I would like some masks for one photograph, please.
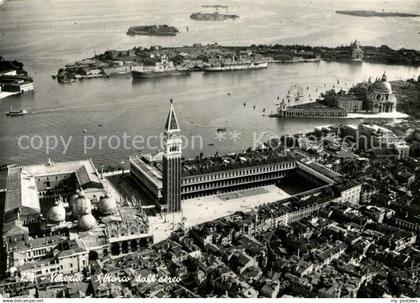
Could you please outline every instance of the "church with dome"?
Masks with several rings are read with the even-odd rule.
[[[376,113],[387,113],[396,111],[397,104],[397,100],[393,92],[391,84],[387,81],[387,77],[385,73],[384,73],[381,78],[376,79],[376,81],[369,86],[367,93],[367,102],[369,111]]]
[[[78,161],[58,162],[50,161],[46,164],[23,166],[13,166],[8,169],[7,181],[8,189],[6,193],[5,209],[3,217],[3,245],[7,256],[5,272],[23,274],[37,277],[48,275],[53,272],[72,274],[86,269],[91,259],[130,254],[150,246],[153,242],[153,237],[149,231],[148,219],[138,202],[122,200],[115,189],[105,188],[104,180],[97,171],[91,160],[82,160]]]
[[[364,53],[361,47],[359,42],[356,39],[352,44],[351,42],[352,56],[352,61],[357,62],[362,62],[363,60]]]

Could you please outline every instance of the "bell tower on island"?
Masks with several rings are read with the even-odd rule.
[[[172,99],[171,100],[169,113],[165,124],[163,144],[164,151],[163,158],[163,201],[167,213],[177,212],[181,210],[181,171],[182,141],[180,137],[180,130]]]

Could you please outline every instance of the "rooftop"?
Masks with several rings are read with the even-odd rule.
[[[288,155],[284,155],[280,152],[276,150],[266,149],[260,149],[258,150],[250,150],[221,156],[217,154],[213,156],[205,157],[198,157],[184,160],[182,163],[183,167],[182,175],[185,177],[196,175],[206,174],[218,172],[264,165],[286,162],[293,162],[297,160],[293,157]],[[162,181],[163,164],[160,157],[156,158],[158,160],[152,160],[155,158],[151,155],[143,155],[140,159],[138,156],[130,157],[130,162],[136,166],[152,180],[156,184],[160,185]]]
[[[40,211],[40,207],[38,195],[35,180],[29,173],[25,171],[20,168],[11,168],[8,173],[7,180],[7,188],[5,206],[4,213],[20,208],[28,208],[38,212]]]
[[[197,175],[230,170],[271,164],[275,163],[292,162],[296,159],[287,155],[286,156],[277,150],[265,149],[260,149],[258,150],[249,150],[237,153],[230,154],[223,156],[216,155],[212,157],[197,157],[193,159],[185,160],[183,163],[183,176]]]
[[[36,183],[36,177],[46,176],[68,174],[74,173],[75,174],[80,186],[84,189],[86,185],[97,187],[102,187],[102,184],[91,160],[81,160],[79,161],[57,162],[50,162],[46,164],[42,164],[22,166],[11,167],[8,169],[7,182],[7,190],[6,194],[5,213],[23,207],[39,211],[40,209],[37,184]]]
[[[42,164],[23,166],[19,167],[26,171],[31,175],[35,177],[41,176],[56,175],[75,173],[81,186],[91,182],[97,183],[101,183],[95,167],[92,161],[90,159],[88,160],[69,161],[63,162],[56,162],[50,161],[46,164]]]
[[[162,176],[162,171],[152,164],[155,164],[159,162],[151,162],[148,165],[149,159],[145,157],[150,157],[150,155],[146,155],[139,158],[138,156],[132,157],[130,157],[130,163],[134,165],[150,178],[155,184],[160,185],[162,181],[161,182]]]

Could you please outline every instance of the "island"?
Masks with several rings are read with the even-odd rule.
[[[159,25],[137,26],[133,26],[128,29],[127,34],[130,35],[142,35],[163,36],[176,36],[176,34],[180,31],[175,27],[164,24],[163,25]]]
[[[207,13],[197,12],[190,15],[190,18],[194,20],[203,21],[222,21],[231,19],[232,20],[238,19],[239,17],[238,15],[230,14],[224,14],[218,13],[217,11],[213,13]]]
[[[363,17],[416,17],[420,16],[420,15],[411,13],[390,12],[383,12],[385,11],[380,12],[369,10],[340,10],[336,11],[337,14],[341,14],[354,16]]]
[[[212,66],[229,66],[238,61],[254,63],[255,66],[264,66],[268,64],[294,64],[318,62],[322,60],[330,62],[347,62],[358,65],[361,61],[376,63],[420,66],[420,51],[407,49],[394,50],[385,45],[380,47],[370,46],[361,46],[357,41],[346,46],[332,47],[297,45],[257,45],[253,44],[248,46],[223,46],[216,43],[204,45],[200,44],[178,47],[164,47],[158,46],[148,47],[138,47],[128,50],[109,50],[92,58],[84,59],[60,68],[57,75],[58,82],[69,83],[78,79],[99,78],[132,73],[133,72],[140,72],[151,67],[158,67],[164,57],[167,62],[172,64],[176,70],[203,71]]]

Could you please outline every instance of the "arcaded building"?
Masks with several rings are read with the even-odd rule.
[[[176,194],[180,193],[181,200],[235,191],[278,183],[296,177],[317,187],[335,184],[334,176],[328,176],[317,171],[295,157],[286,154],[280,150],[265,148],[254,150],[249,150],[222,156],[217,154],[210,157],[198,157],[191,159],[181,159],[181,149],[172,152],[167,147],[163,152],[152,155],[148,154],[140,156],[130,157],[130,172],[133,178],[157,203],[161,210],[171,212],[180,210]],[[174,162],[168,166],[168,161],[171,152],[180,160],[179,164]],[[168,120],[172,114],[176,118],[172,103]],[[176,136],[172,136],[172,140],[178,140],[179,128],[177,128]],[[175,203],[176,207],[172,207],[170,203]],[[168,127],[167,121],[165,131]]]

